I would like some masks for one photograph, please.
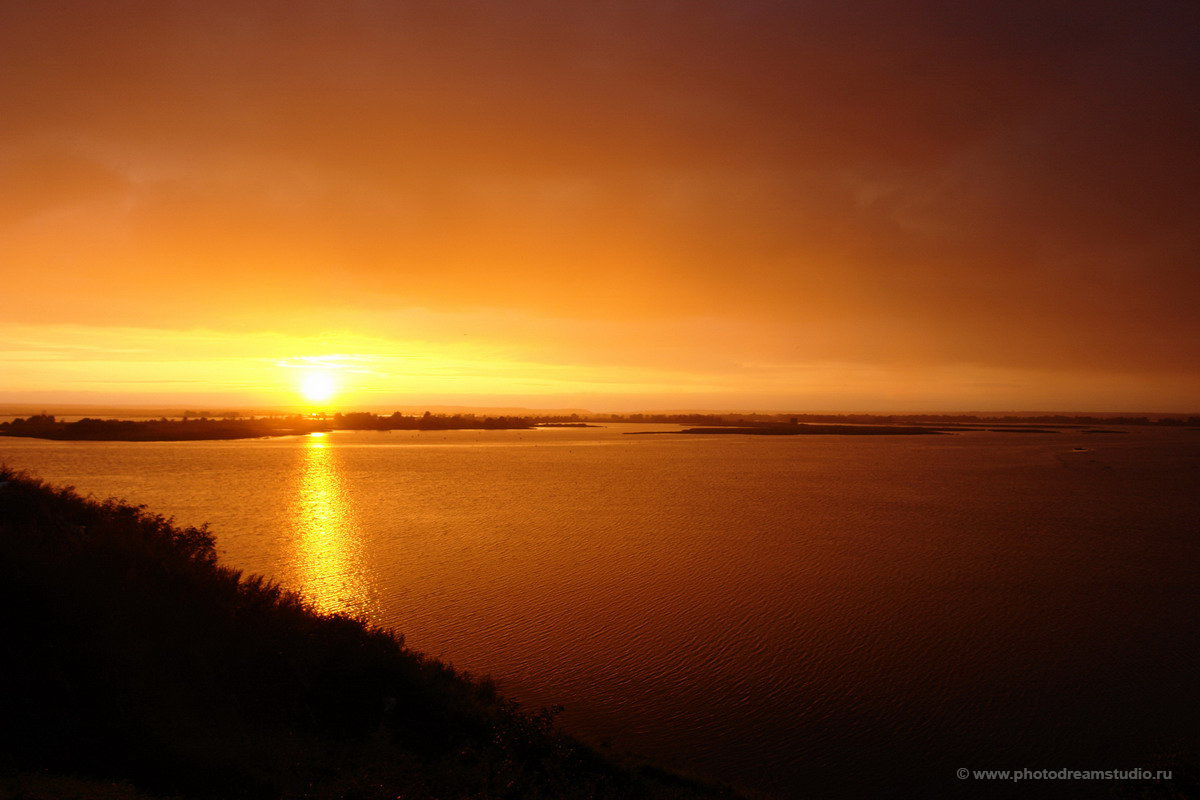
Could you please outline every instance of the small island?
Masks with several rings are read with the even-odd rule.
[[[581,422],[537,422],[534,427],[543,428],[596,428],[604,426]]]
[[[688,428],[677,431],[651,431],[629,432],[629,435],[662,434],[709,434],[726,435],[730,434],[753,435],[915,435],[940,434],[945,431],[932,428],[904,426],[836,425],[798,424],[743,424],[736,427],[702,427]]]

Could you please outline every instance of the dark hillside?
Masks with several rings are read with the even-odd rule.
[[[219,565],[207,529],[179,528],[159,516],[113,501],[99,503],[0,469],[0,604],[5,657],[0,664],[0,788],[13,796],[54,796],[35,791],[47,781],[119,782],[127,788],[91,792],[103,797],[340,798],[694,798],[732,795],[647,767],[611,759],[555,731],[549,714],[527,714],[495,693],[493,686],[405,648],[400,637],[350,618],[315,614],[293,593]]]

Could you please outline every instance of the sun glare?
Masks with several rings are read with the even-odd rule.
[[[332,398],[336,390],[336,385],[333,376],[326,372],[310,372],[303,377],[301,385],[301,392],[306,399],[312,402],[325,402]]]

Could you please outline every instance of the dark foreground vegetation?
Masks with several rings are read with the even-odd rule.
[[[527,713],[482,681],[405,648],[399,636],[345,616],[316,614],[296,595],[218,564],[207,528],[178,528],[166,519],[115,501],[95,502],[0,468],[0,598],[5,652],[0,672],[0,797],[195,798],[707,798],[733,795],[632,761],[601,754],[555,730],[550,712]]]

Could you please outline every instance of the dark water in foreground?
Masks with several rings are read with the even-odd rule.
[[[323,437],[197,443],[66,443],[0,439],[0,461],[99,496],[120,496],[188,523],[212,522],[225,562],[301,589],[323,609],[352,611],[404,632],[410,645],[473,671],[494,675],[506,692],[530,706],[564,704],[563,726],[594,741],[649,754],[675,767],[783,797],[1112,796],[1109,782],[985,783],[957,780],[956,769],[1153,768],[1162,754],[1200,755],[1200,683],[1195,680],[1200,631],[1200,431],[1129,428],[1122,435],[973,433],[931,437],[622,436],[640,426],[538,431],[335,433]]]

